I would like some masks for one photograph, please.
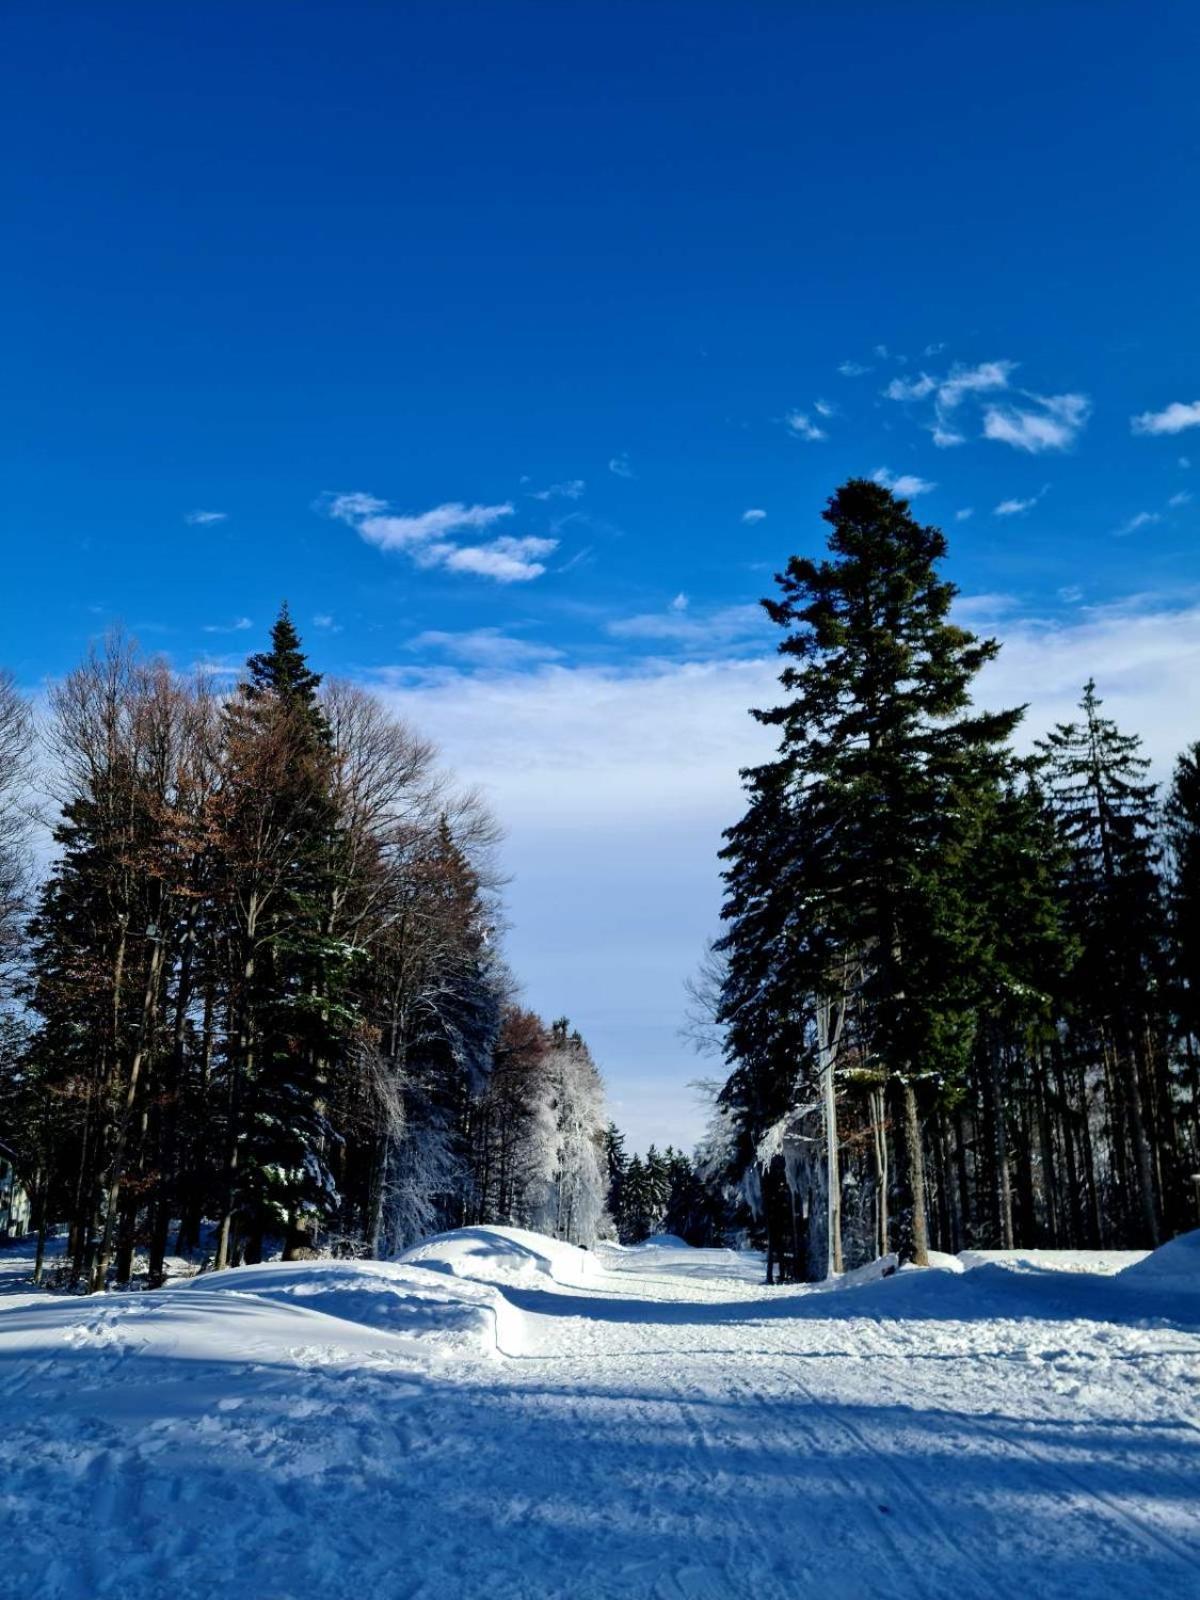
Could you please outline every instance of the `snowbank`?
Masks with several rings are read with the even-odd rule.
[[[1143,1259],[1147,1253],[1143,1251],[1113,1250],[1101,1251],[1045,1249],[1014,1249],[1010,1250],[963,1250],[958,1258],[967,1270],[988,1266],[999,1266],[1015,1271],[1047,1271],[1110,1275],[1118,1273]]]
[[[577,1286],[595,1274],[595,1264],[591,1255],[579,1247],[528,1230],[497,1226],[462,1228],[436,1236],[408,1250],[398,1260],[404,1266],[429,1269],[461,1279],[481,1280],[501,1284],[517,1282],[526,1286],[545,1279],[567,1286]]]
[[[452,1356],[479,1350],[492,1355],[501,1349],[510,1354],[521,1348],[521,1315],[497,1290],[486,1285],[464,1282],[451,1285],[416,1269],[389,1262],[316,1260],[291,1263],[273,1262],[204,1275],[179,1288],[180,1294],[199,1290],[255,1298],[309,1309],[346,1323],[420,1341],[422,1354]]]
[[[1169,1292],[1189,1297],[1200,1297],[1200,1229],[1174,1238],[1121,1271],[1118,1280],[1123,1288],[1144,1289]]]

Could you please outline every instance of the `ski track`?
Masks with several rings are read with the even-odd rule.
[[[1119,1599],[1146,1594],[1200,1596],[1200,1315],[1137,1317],[1062,1288],[1065,1274],[1016,1275],[995,1267],[824,1292],[762,1286],[755,1260],[712,1251],[599,1251],[576,1284],[546,1271],[471,1280],[408,1267],[432,1305],[442,1293],[461,1318],[444,1346],[326,1314],[318,1294],[309,1299],[187,1288],[101,1300],[15,1294],[0,1301],[0,1595],[6,1600],[310,1600],[625,1600],[792,1600],[801,1593],[836,1600]],[[469,1312],[494,1327],[500,1354],[461,1331]]]

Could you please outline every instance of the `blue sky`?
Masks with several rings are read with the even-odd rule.
[[[761,749],[743,708],[770,693],[769,636],[753,605],[789,551],[817,548],[821,502],[846,475],[884,473],[948,532],[965,611],[1009,642],[990,691],[1032,701],[1030,728],[1064,710],[1089,670],[1162,763],[1200,728],[1196,665],[1200,447],[1196,192],[1200,13],[1189,5],[494,4],[100,7],[9,12],[0,71],[0,291],[4,322],[0,433],[7,584],[0,591],[0,658],[33,687],[62,671],[117,618],[180,665],[239,662],[286,595],[321,669],[372,683],[441,743],[457,771],[486,788],[509,831],[511,957],[534,1005],[573,1016],[593,1040],[634,1141],[694,1138],[700,1119],[686,1080],[703,1071],[677,1039],[682,980],[716,921],[718,832],[738,814],[737,767]]]

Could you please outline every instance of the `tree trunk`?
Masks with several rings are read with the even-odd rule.
[[[899,1264],[928,1265],[929,1255],[925,1172],[921,1128],[916,1089],[910,1081],[894,1076],[889,1085],[892,1102],[893,1139],[896,1153],[895,1176],[893,1187],[896,1248]]]

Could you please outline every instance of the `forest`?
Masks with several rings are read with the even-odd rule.
[[[495,863],[496,825],[477,796],[460,791],[438,766],[433,747],[355,686],[323,682],[308,662],[286,607],[233,693],[220,695],[203,677],[187,681],[115,635],[51,689],[42,728],[9,678],[0,697],[0,847],[5,1006],[0,1056],[0,1132],[17,1157],[38,1237],[35,1278],[42,1282],[47,1232],[69,1231],[57,1281],[78,1289],[163,1281],[168,1254],[221,1268],[280,1254],[393,1254],[439,1229],[483,1221],[518,1224],[586,1243],[599,1230],[607,1191],[603,1084],[585,1043],[563,1018],[548,1026],[524,1008],[499,953],[500,883]],[[30,892],[29,796],[52,817],[53,859],[36,893]]]
[[[1137,735],[1108,719],[1095,683],[1082,684],[1077,718],[1022,746],[1023,707],[980,709],[974,680],[1001,647],[956,623],[945,536],[875,480],[851,479],[828,501],[826,556],[790,558],[765,609],[780,633],[780,703],[752,714],[779,735],[775,758],[743,773],[746,812],[725,834],[723,926],[693,986],[697,1032],[727,1063],[701,1147],[631,1155],[606,1114],[602,1077],[580,1033],[527,1011],[503,958],[497,822],[441,769],[434,746],[357,685],[321,680],[285,609],[231,691],[181,674],[114,634],[52,688],[38,719],[10,676],[0,680],[0,1132],[31,1199],[37,1275],[82,1291],[164,1279],[177,1256],[217,1268],[315,1254],[390,1256],[442,1229],[486,1222],[528,1227],[577,1244],[671,1232],[693,1243],[765,1247],[768,1281],[818,1280],[883,1255],[917,1263],[968,1247],[1149,1247],[1195,1223],[1200,1163],[1200,742],[1185,744],[1163,793],[1150,779]],[[53,841],[38,882],[33,822]],[[48,1269],[45,1241],[57,1229],[67,1244]]]
[[[753,714],[780,735],[775,759],[745,772],[746,812],[725,837],[723,925],[695,989],[730,1068],[699,1165],[764,1222],[771,1275],[811,1280],[890,1252],[902,1263],[968,1247],[1149,1247],[1197,1223],[1200,1151],[1200,743],[1184,741],[1165,793],[1151,781],[1138,736],[1107,717],[1095,682],[1082,683],[1077,715],[1019,754],[1014,746],[1026,707],[982,710],[973,700],[975,678],[1001,647],[954,622],[955,587],[940,575],[946,537],[913,519],[907,502],[872,480],[844,483],[822,513],[830,531],[825,559],[791,558],[765,608],[780,631],[780,703]]]

